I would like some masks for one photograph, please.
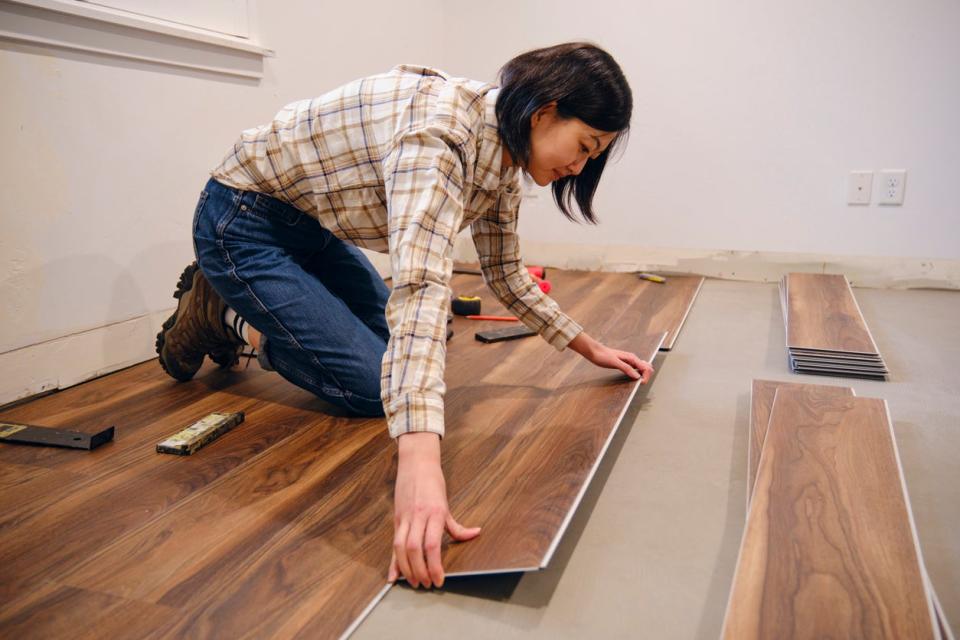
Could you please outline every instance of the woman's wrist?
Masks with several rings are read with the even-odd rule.
[[[439,464],[440,458],[440,439],[438,434],[431,432],[412,432],[399,435],[397,439],[398,451],[400,459],[436,460]]]
[[[590,357],[595,350],[598,343],[588,335],[585,331],[581,331],[574,339],[569,342],[567,346],[585,358],[590,359]]]

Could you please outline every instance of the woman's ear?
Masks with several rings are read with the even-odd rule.
[[[550,118],[556,116],[557,106],[557,101],[552,101],[537,109],[531,117],[531,128],[538,125],[545,117]]]

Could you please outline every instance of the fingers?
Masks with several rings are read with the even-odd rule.
[[[429,519],[415,518],[412,524],[408,526],[404,522],[398,526],[394,541],[394,550],[388,577],[391,582],[395,581],[402,575],[412,587],[417,588],[421,586],[428,588],[432,586],[441,587],[446,579],[442,564],[441,552],[444,527],[449,530],[452,538],[459,541],[474,539],[481,531],[480,527],[466,528],[455,521],[449,513],[445,517],[441,515],[433,515]]]
[[[642,383],[644,384],[648,383],[651,377],[655,370],[650,364],[644,361],[640,361],[642,366],[640,370],[642,374]]]
[[[401,522],[396,528],[394,542],[394,559],[398,566],[399,573],[405,577],[412,585],[412,574],[410,565],[407,557],[406,544],[406,538],[409,531],[409,524],[406,522]]]
[[[642,379],[642,383],[646,384],[649,380],[654,370],[652,366],[647,362],[640,359],[637,355],[630,352],[618,352],[620,361],[627,364],[632,370],[632,372],[626,372],[628,376],[634,379]]]
[[[404,549],[411,572],[406,574],[407,579],[414,588],[418,588],[422,584],[426,587],[430,587],[430,582],[423,553],[424,532],[426,525],[426,519],[421,517],[415,517],[408,534],[404,545]]]
[[[444,573],[441,560],[441,545],[444,528],[444,520],[442,515],[434,515],[427,523],[423,550],[426,556],[427,569],[429,576],[429,580],[432,581],[433,586],[442,587],[444,580]],[[430,586],[428,581],[424,586]]]
[[[396,552],[393,552],[391,558],[390,564],[388,572],[388,582],[393,583],[397,581],[399,574]]]
[[[632,379],[636,380],[641,378],[641,375],[633,365],[627,362],[622,358],[618,360],[618,363],[620,370]]]
[[[466,541],[475,538],[481,531],[481,527],[476,527],[468,528],[461,525],[454,519],[452,515],[448,513],[446,517],[446,527],[453,539],[459,541]]]

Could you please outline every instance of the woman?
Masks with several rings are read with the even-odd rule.
[[[158,336],[157,348],[163,368],[177,380],[190,380],[207,354],[224,367],[234,364],[245,343],[256,348],[261,366],[333,403],[362,416],[384,415],[400,450],[395,495],[394,557],[388,572],[391,581],[403,575],[413,587],[443,585],[440,544],[445,529],[456,540],[470,540],[481,530],[460,526],[449,513],[440,461],[443,414],[445,340],[454,237],[469,225],[485,280],[500,302],[557,349],[570,348],[598,366],[619,369],[634,379],[648,380],[653,368],[632,353],[611,349],[592,339],[534,284],[522,263],[516,234],[521,170],[542,187],[550,183],[559,208],[570,220],[573,200],[586,222],[595,223],[591,200],[612,147],[628,129],[632,105],[630,88],[613,57],[591,44],[570,43],[524,53],[502,67],[499,87],[448,76],[433,69],[405,66],[348,84],[317,98],[289,104],[267,125],[245,131],[210,179],[198,202],[192,227],[197,262],[187,268],[177,286],[178,307]],[[392,292],[356,246],[391,254]]]

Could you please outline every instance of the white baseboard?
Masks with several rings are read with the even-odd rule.
[[[0,404],[5,404],[44,392],[69,387],[123,368],[155,358],[155,339],[165,319],[173,312],[169,309],[121,322],[35,344],[0,354],[0,370],[4,371],[0,388]]]
[[[895,257],[840,256],[817,254],[659,248],[619,245],[584,245],[524,242],[522,246],[525,263],[565,269],[621,272],[644,271],[698,274],[713,278],[760,282],[777,282],[783,274],[790,272],[844,273],[854,286],[877,288],[919,288],[960,289],[960,260]],[[472,262],[478,259],[470,237],[460,236],[454,248],[455,260]]]

